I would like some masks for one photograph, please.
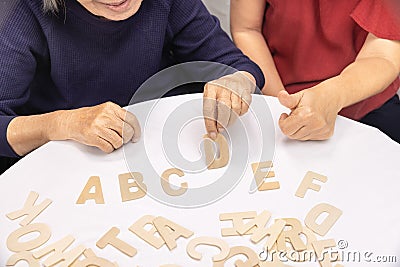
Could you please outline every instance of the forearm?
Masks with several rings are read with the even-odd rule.
[[[58,111],[40,115],[22,116],[14,118],[10,123],[7,129],[7,140],[12,148],[18,155],[23,156],[52,140],[61,140],[63,139],[58,130],[59,118],[60,114],[64,111]]]
[[[269,95],[276,96],[279,91],[284,89],[282,82],[268,47],[262,34],[258,31],[254,30],[250,30],[242,31],[232,30],[232,36],[235,43],[243,52],[261,68],[266,79],[265,85],[262,89],[263,94]]]
[[[399,69],[389,61],[385,59],[377,57],[367,58],[359,59],[345,68],[340,75],[327,80],[316,86],[324,90],[328,98],[336,102],[340,109],[347,107],[379,93],[386,89],[399,75]]]
[[[21,156],[25,155],[35,149],[50,141],[65,140],[73,140],[86,145],[97,147],[106,153],[110,153],[124,144],[130,141],[136,142],[140,139],[141,133],[140,124],[135,116],[111,101],[94,106],[70,110],[60,110],[41,115],[23,116],[14,118],[8,125],[7,132],[7,140],[14,152]]]

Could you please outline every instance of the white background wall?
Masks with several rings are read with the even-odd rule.
[[[230,0],[203,0],[203,1],[207,7],[210,12],[211,13],[217,17],[218,17],[221,23],[222,28],[229,34],[230,33],[229,26],[229,16]]]

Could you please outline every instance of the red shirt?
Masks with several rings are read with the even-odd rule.
[[[354,61],[363,44],[369,32],[380,38],[395,40],[400,40],[400,0],[268,0],[264,21],[263,33],[271,52],[276,66],[285,87],[290,94],[313,86],[327,79],[340,74],[343,69]],[[386,90],[376,95],[343,109],[340,114],[347,117],[358,120],[374,109],[378,108],[390,98],[395,95],[400,86],[400,80],[396,79]]]

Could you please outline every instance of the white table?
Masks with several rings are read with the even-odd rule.
[[[167,263],[183,266],[212,266],[211,257],[218,251],[210,246],[197,248],[205,254],[200,262],[192,259],[185,253],[188,242],[195,237],[208,236],[222,238],[231,246],[242,245],[261,253],[264,242],[255,245],[250,242],[249,236],[235,237],[221,237],[221,228],[231,227],[231,223],[219,221],[219,214],[229,212],[258,211],[268,210],[273,214],[268,226],[277,218],[298,218],[302,223],[309,210],[319,203],[328,203],[342,210],[343,214],[325,237],[319,239],[345,240],[349,246],[344,251],[364,253],[371,252],[371,260],[380,255],[397,257],[397,263],[349,262],[344,266],[400,266],[400,229],[397,224],[400,219],[400,174],[399,170],[400,146],[375,129],[341,117],[337,119],[335,135],[329,140],[321,142],[301,142],[288,140],[277,127],[277,119],[284,110],[275,99],[256,95],[253,99],[252,107],[269,104],[274,120],[270,125],[275,125],[274,137],[263,148],[267,150],[275,145],[275,153],[273,158],[261,160],[274,160],[275,181],[280,181],[280,190],[260,191],[250,194],[249,188],[254,176],[249,165],[237,186],[223,198],[211,204],[196,208],[178,208],[163,204],[148,196],[132,201],[122,202],[117,175],[129,172],[122,149],[106,156],[98,150],[71,142],[52,142],[28,155],[0,177],[0,266],[5,266],[7,260],[13,253],[7,249],[6,241],[10,234],[20,227],[19,222],[23,219],[9,220],[5,214],[21,209],[31,190],[39,193],[39,203],[48,198],[54,202],[31,223],[44,223],[51,228],[51,239],[42,248],[71,234],[75,239],[73,248],[81,244],[91,249],[99,256],[118,263],[120,267],[135,266],[160,266]],[[192,110],[201,118],[201,95],[196,94],[162,99],[147,119],[144,110],[155,102],[142,103],[131,108],[138,116],[144,129],[142,144],[148,144],[147,154],[158,174],[172,166],[163,155],[161,137],[163,123],[175,108],[194,100]],[[129,227],[143,215],[163,216],[193,231],[195,235],[188,239],[178,238],[176,249],[169,251],[165,245],[157,250],[129,231]],[[195,159],[199,156],[198,146],[205,131],[201,120],[195,120],[184,128],[181,134],[179,148],[185,157]],[[111,246],[99,250],[95,243],[112,227],[117,227],[121,231],[118,237],[137,249],[137,254],[130,258]],[[99,204],[89,201],[82,205],[75,204],[90,176],[100,176],[105,204]],[[307,171],[312,171],[328,176],[328,181],[321,185],[320,192],[309,190],[304,198],[295,197],[295,192]],[[249,149],[249,162],[259,160],[260,138],[254,130],[254,119],[250,114],[244,116],[242,121],[248,131]],[[174,183],[188,182],[189,186],[202,186],[225,171],[229,166],[222,169],[208,170],[197,176],[186,173],[184,177],[170,179]],[[146,157],[145,152],[138,150],[141,144],[128,144],[124,151],[137,151],[136,157]],[[36,237],[32,234],[24,237],[23,242]],[[230,260],[226,266],[231,266],[240,256]],[[308,263],[304,266],[319,266],[318,263]],[[291,267],[303,265],[299,263],[290,263]],[[16,266],[27,266],[25,262],[21,262]]]

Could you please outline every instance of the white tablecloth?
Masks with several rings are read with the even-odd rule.
[[[6,240],[12,232],[21,227],[18,223],[23,219],[9,220],[5,214],[21,209],[31,190],[39,193],[38,203],[47,198],[54,202],[31,223],[46,223],[51,229],[51,237],[46,246],[70,234],[76,239],[73,248],[80,244],[92,249],[99,256],[118,263],[120,267],[137,266],[160,266],[164,264],[177,264],[181,266],[211,266],[211,257],[218,250],[208,247],[198,248],[204,253],[202,261],[192,260],[186,253],[186,246],[191,239],[178,238],[176,250],[170,251],[165,245],[158,250],[150,246],[127,229],[143,215],[163,216],[193,231],[194,237],[205,236],[221,237],[221,228],[231,227],[230,222],[219,222],[219,214],[229,212],[254,211],[261,212],[266,209],[272,213],[272,218],[296,218],[303,222],[310,209],[319,203],[328,203],[342,210],[343,214],[323,239],[343,240],[348,244],[347,251],[365,253],[370,252],[370,261],[376,260],[378,256],[397,256],[397,263],[345,262],[344,266],[400,266],[400,229],[398,225],[400,218],[400,174],[399,170],[400,146],[375,129],[341,117],[337,119],[335,134],[330,140],[321,142],[300,142],[287,139],[277,127],[277,117],[286,110],[279,105],[276,99],[256,95],[253,99],[252,106],[269,104],[275,124],[275,143],[271,140],[271,146],[276,145],[274,158],[263,160],[274,160],[275,181],[279,181],[281,189],[269,191],[259,191],[253,194],[248,193],[253,176],[249,165],[242,180],[227,196],[211,204],[198,208],[176,208],[159,202],[148,196],[134,201],[122,202],[117,175],[129,172],[122,149],[107,155],[96,149],[70,142],[52,142],[28,155],[0,177],[0,266],[5,266],[7,260],[13,253],[7,249]],[[145,115],[139,111],[147,104],[139,104],[134,108],[144,129],[145,137],[153,148],[146,152],[159,174],[170,166],[159,148],[161,141],[159,133],[165,120],[178,105],[194,99],[200,104],[201,95],[196,94],[162,99],[144,125]],[[196,156],[198,145],[205,131],[201,120],[196,120],[183,131],[179,147],[183,155]],[[121,231],[118,237],[137,249],[137,255],[129,257],[110,246],[100,250],[95,243],[112,227],[118,227]],[[90,176],[100,176],[105,204],[96,204],[91,200],[82,205],[75,204]],[[320,192],[308,191],[304,199],[295,196],[296,190],[307,171],[312,171],[328,176],[328,181],[321,185]],[[223,238],[230,246],[241,245],[250,247],[258,252],[262,251],[263,242],[256,245],[251,243],[248,236]],[[257,139],[250,130],[249,142],[251,147],[249,154],[258,146]],[[206,170],[202,175],[207,180],[224,170]],[[196,183],[188,173],[177,182],[187,181],[190,186]],[[251,117],[246,115],[243,119],[245,127],[252,127]],[[201,117],[201,105],[193,105],[195,112]],[[318,263],[309,263],[304,266],[319,266]],[[139,144],[127,144],[133,149]],[[137,151],[138,155],[145,156],[143,151]],[[28,266],[21,262],[16,266]],[[290,266],[299,266],[292,262]],[[232,259],[229,266],[233,266]]]

